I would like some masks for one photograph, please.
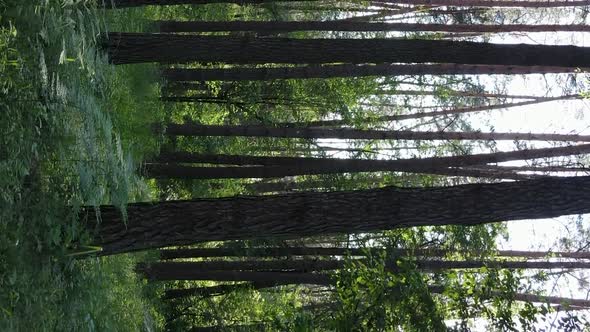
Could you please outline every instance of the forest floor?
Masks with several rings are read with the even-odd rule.
[[[87,246],[91,233],[82,221],[92,224],[99,216],[81,216],[80,207],[87,205],[114,204],[121,206],[130,201],[150,199],[152,195],[150,187],[134,173],[142,156],[157,150],[157,142],[145,124],[157,121],[162,112],[162,105],[157,99],[159,88],[154,66],[113,67],[97,49],[108,25],[118,22],[134,22],[131,11],[107,19],[107,11],[95,7],[84,1],[59,1],[9,0],[0,2],[0,288],[0,331],[158,331],[163,323],[158,310],[156,291],[134,273],[135,262],[147,254],[119,255],[115,257],[79,258],[98,249]]]

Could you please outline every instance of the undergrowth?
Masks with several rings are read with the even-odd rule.
[[[0,331],[120,331],[159,330],[162,323],[153,303],[142,294],[148,290],[132,271],[138,255],[97,258],[76,259],[85,251],[92,235],[88,227],[78,221],[77,212],[81,206],[107,204],[123,206],[130,201],[150,198],[148,187],[135,173],[142,156],[157,150],[156,140],[149,131],[149,124],[160,119],[162,109],[156,98],[159,87],[154,77],[155,69],[150,67],[119,68],[109,65],[97,46],[106,31],[105,11],[96,7],[91,1],[53,0],[40,1],[0,0],[0,290]]]

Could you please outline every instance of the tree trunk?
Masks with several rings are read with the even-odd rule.
[[[188,269],[186,264],[163,265],[155,263],[153,264],[142,264],[137,267],[137,271],[142,274],[148,279],[152,281],[191,280],[230,281],[236,281],[259,282],[268,284],[273,283],[277,285],[294,284],[331,284],[331,280],[329,276],[321,274],[308,273],[272,272],[244,271],[233,271],[229,270],[215,271],[203,271]]]
[[[528,66],[468,65],[455,64],[397,65],[388,64],[366,65],[344,64],[340,65],[306,66],[300,67],[270,67],[248,68],[227,68],[207,69],[167,68],[162,71],[163,78],[169,82],[178,81],[250,81],[284,79],[304,79],[350,77],[421,75],[502,75],[535,74],[574,72],[575,68],[539,66]]]
[[[544,24],[540,25],[512,24],[493,25],[487,24],[436,24],[402,23],[365,22],[343,21],[229,21],[156,21],[154,23],[160,32],[168,33],[181,32],[212,32],[235,31],[252,31],[266,33],[303,31],[373,31],[377,32],[386,31],[407,31],[411,32],[422,31],[445,32],[476,32],[487,33],[510,32],[546,32],[569,31],[590,31],[590,26],[577,24],[565,25]]]
[[[479,140],[498,141],[502,140],[557,141],[590,142],[590,135],[563,134],[495,132],[491,133],[480,132],[420,131],[388,130],[368,130],[348,128],[304,127],[276,127],[249,125],[203,125],[190,123],[186,124],[171,124],[166,124],[165,133],[170,136],[212,136],[233,137],[237,136],[246,137],[289,138],[322,139],[348,139],[383,140],[387,139],[398,140]]]
[[[165,260],[183,258],[212,257],[280,257],[303,256],[365,256],[368,251],[382,252],[387,251],[394,255],[411,256],[441,257],[450,254],[475,254],[472,252],[460,252],[451,250],[429,249],[408,249],[360,248],[324,247],[262,247],[258,248],[206,248],[174,249],[160,250],[160,258]],[[554,257],[580,259],[590,259],[590,252],[561,252],[527,251],[501,250],[494,253],[499,257],[516,257],[539,258],[547,258]]]
[[[562,7],[585,6],[590,5],[590,1],[586,0],[573,0],[541,1],[519,0],[515,1],[501,0],[395,0],[395,3],[418,6],[422,5],[435,6],[467,7],[469,6],[480,7],[511,7],[534,8],[547,8]]]
[[[540,303],[552,304],[563,305],[570,305],[578,307],[583,307],[590,308],[590,300],[568,298],[552,296],[545,296],[541,295],[520,293],[515,293],[513,299],[517,301]],[[430,292],[439,294],[443,294],[445,289],[441,286],[429,286]],[[492,292],[492,296],[505,296],[500,292]]]
[[[404,227],[435,225],[439,226],[452,224],[467,226],[502,221],[548,218],[590,212],[590,177],[561,177],[515,182],[508,182],[489,184],[472,184],[449,187],[423,188],[398,188],[394,187],[346,192],[313,192],[284,195],[276,195],[128,204],[125,220],[117,206],[100,206],[101,223],[90,222],[88,228],[97,230],[93,243],[102,247],[104,255],[170,246],[185,245],[206,241],[219,241],[274,237],[295,238],[343,233],[373,232]],[[94,207],[84,207],[80,214],[93,221],[97,212]]]
[[[165,291],[163,298],[168,300],[195,296],[206,298],[204,297],[210,297],[222,295],[237,291],[250,289],[255,290],[280,286],[281,284],[274,280],[261,281],[249,283],[227,284],[205,287],[188,288],[178,289],[170,289]]]
[[[298,259],[296,260],[265,260],[231,261],[224,260],[193,262],[159,262],[150,264],[150,269],[177,271],[196,271],[200,273],[204,273],[210,271],[231,271],[286,272],[298,273],[317,272],[342,269],[346,266],[346,262],[342,260],[338,260],[330,259],[326,260],[306,259]],[[418,270],[435,271],[454,269],[479,269],[484,267],[496,269],[586,269],[590,268],[590,263],[578,261],[572,262],[560,262],[538,261],[531,262],[523,261],[497,261],[475,260],[462,261],[428,260],[414,260],[413,262]],[[387,268],[391,271],[398,271],[395,261],[387,263]],[[356,262],[362,262],[366,260],[357,258]]]
[[[111,4],[116,8],[122,8],[137,7],[151,5],[157,6],[178,5],[200,5],[204,4],[225,3],[229,3],[241,5],[248,4],[259,4],[280,2],[285,0],[103,0],[107,6]],[[314,0],[288,0],[291,1],[316,1]]]
[[[552,66],[572,68],[581,68],[589,66],[590,52],[589,47],[515,44],[498,44],[457,41],[424,40],[418,39],[314,39],[260,38],[156,34],[144,33],[109,33],[103,44],[108,53],[110,61],[115,64],[150,63],[220,62],[238,64],[286,63],[295,64],[316,64],[341,62],[358,64],[367,63],[444,63],[531,66]]]
[[[455,176],[482,174],[484,178],[495,172],[481,172],[477,170],[458,168],[462,167],[519,160],[575,155],[590,153],[590,143],[584,145],[537,149],[446,157],[417,158],[393,160],[377,160],[332,158],[288,157],[265,157],[234,155],[203,155],[188,153],[180,153],[168,154],[167,161],[173,161],[179,163],[208,163],[234,165],[249,165],[249,167],[193,167],[174,164],[145,164],[145,172],[147,176],[157,178],[218,179],[223,178],[261,178],[357,172],[371,172],[390,171],[446,175]]]
[[[493,110],[518,107],[527,106],[548,102],[580,98],[580,95],[565,95],[567,96],[550,97],[513,103],[505,103],[493,105],[488,105],[460,108],[450,109],[438,111],[432,111],[408,114],[390,115],[381,116],[367,120],[373,122],[378,122],[397,121],[429,117],[444,116]],[[330,127],[348,125],[350,121],[337,119],[339,120],[326,120],[310,121],[302,123],[298,123],[294,122],[290,123],[284,123],[278,124],[283,126],[298,127]]]
[[[525,99],[542,100],[548,97],[543,96],[521,95],[517,95],[503,94],[482,92],[472,91],[466,91],[448,90],[443,87],[443,89],[439,91],[409,90],[400,90],[382,91],[375,93],[381,95],[416,96],[448,96],[469,97],[486,98],[509,99]]]

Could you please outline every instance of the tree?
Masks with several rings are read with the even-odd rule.
[[[120,8],[137,7],[151,5],[157,6],[180,5],[186,4],[191,5],[198,5],[218,3],[231,3],[243,5],[244,4],[259,4],[277,2],[282,0],[103,0],[107,5],[110,3],[116,8]],[[296,0],[299,1],[316,1],[314,0]]]
[[[233,31],[254,31],[264,33],[303,31],[372,31],[376,32],[385,31],[399,31],[406,32],[429,31],[454,32],[481,32],[485,33],[512,32],[545,32],[568,31],[590,31],[590,25],[563,25],[545,24],[541,25],[509,24],[496,25],[486,24],[437,24],[403,23],[364,22],[344,21],[219,21],[157,21],[153,24],[162,32],[166,33],[177,32],[210,32]]]
[[[338,65],[307,66],[289,67],[225,68],[165,68],[162,72],[164,79],[169,82],[182,81],[252,81],[261,80],[325,78],[348,77],[391,76],[414,75],[507,75],[544,73],[558,73],[575,72],[575,68],[548,66],[518,66],[484,65],[446,64],[425,64],[403,65],[386,64],[368,65],[342,64]]]
[[[430,111],[406,114],[386,115],[379,116],[367,119],[365,122],[378,122],[397,121],[429,117],[446,116],[500,109],[528,106],[546,102],[579,98],[579,95],[569,95],[565,96],[551,97],[540,99],[511,103],[505,103],[490,105],[453,108],[436,111]],[[334,120],[323,120],[311,121],[300,123],[295,122],[278,124],[283,126],[302,127],[342,126],[350,124],[349,120],[338,119]]]
[[[505,140],[560,141],[590,142],[590,135],[533,133],[520,133],[498,132],[486,133],[482,132],[420,131],[392,130],[368,130],[348,128],[282,127],[276,127],[249,125],[203,125],[190,123],[188,124],[167,124],[165,133],[171,136],[179,135],[186,136],[217,136],[230,137],[234,136],[255,137],[286,138],[325,139],[329,138],[340,139],[356,139],[379,140],[391,139],[398,140],[490,140],[494,141]]]
[[[405,227],[433,225],[460,225],[467,226],[500,221],[545,218],[590,212],[590,177],[562,177],[513,182],[486,184],[472,184],[449,187],[423,188],[402,188],[390,187],[349,192],[309,193],[179,201],[170,201],[154,203],[132,203],[127,206],[125,218],[116,206],[100,206],[101,224],[90,223],[89,228],[99,227],[93,244],[102,247],[104,255],[161,247],[190,244],[199,242],[273,237],[294,238],[305,236],[377,231]],[[92,219],[98,211],[93,207],[85,207],[82,212]]]
[[[212,257],[228,257],[232,256],[245,257],[278,257],[301,256],[365,256],[367,252],[383,252],[387,251],[394,255],[411,256],[441,257],[451,254],[474,254],[471,252],[458,252],[450,250],[430,249],[398,249],[376,248],[354,248],[332,247],[259,247],[257,248],[201,248],[179,249],[170,249],[160,250],[160,258],[165,260],[183,258]],[[494,254],[498,257],[543,258],[555,257],[579,259],[590,259],[590,252],[560,252],[526,251],[500,250]]]
[[[590,1],[586,0],[575,0],[571,1],[567,0],[547,1],[526,1],[518,0],[514,1],[508,0],[395,0],[395,3],[419,6],[419,5],[438,6],[467,7],[467,6],[486,7],[511,7],[534,8],[572,7],[581,7],[590,5]]]
[[[149,271],[157,270],[183,271],[182,273],[191,273],[195,271],[202,273],[210,271],[247,271],[270,272],[319,272],[344,268],[348,263],[343,260],[327,259],[285,259],[281,260],[255,260],[233,261],[222,260],[191,262],[157,262],[149,264]],[[538,261],[510,261],[488,260],[467,260],[463,261],[449,260],[418,259],[411,261],[417,269],[431,271],[458,269],[479,269],[483,267],[498,269],[590,269],[590,263],[582,261],[564,262]],[[395,260],[389,260],[386,264],[387,269],[394,272],[398,270]],[[367,259],[354,259],[351,263],[360,264],[366,263]],[[178,274],[181,281],[184,274]]]
[[[461,176],[475,175],[486,178],[494,173],[483,170],[465,169],[461,167],[528,159],[545,158],[590,153],[590,144],[583,145],[515,151],[444,157],[416,158],[393,160],[377,160],[332,158],[292,157],[266,157],[235,155],[203,155],[184,152],[169,153],[160,158],[167,164],[155,163],[149,163],[144,166],[146,175],[157,178],[182,178],[205,179],[234,178],[257,178],[280,177],[302,175],[325,174],[356,172],[368,172],[391,171]],[[223,164],[230,165],[245,165],[249,167],[198,167],[184,166],[177,163]],[[504,177],[506,173],[497,173],[500,177]]]
[[[166,63],[205,62],[218,62],[239,64],[288,63],[293,64],[352,63],[445,63],[532,66],[552,66],[572,68],[587,68],[590,55],[590,48],[582,47],[515,44],[498,44],[457,41],[426,40],[418,39],[311,39],[227,37],[114,32],[109,34],[103,43],[112,64],[124,64],[154,62]]]

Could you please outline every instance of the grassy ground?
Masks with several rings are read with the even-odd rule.
[[[114,257],[77,260],[79,253],[95,249],[85,246],[91,237],[78,220],[76,211],[83,205],[115,204],[122,205],[129,201],[150,198],[150,188],[134,174],[141,156],[157,150],[156,139],[149,134],[147,123],[158,120],[162,113],[162,106],[156,99],[158,88],[154,68],[147,66],[116,68],[107,64],[97,47],[107,26],[105,12],[84,1],[41,1],[4,0],[0,4],[0,331],[120,331],[159,330],[162,323],[152,296],[147,296],[151,290],[132,272],[135,261],[143,257],[128,255]]]

